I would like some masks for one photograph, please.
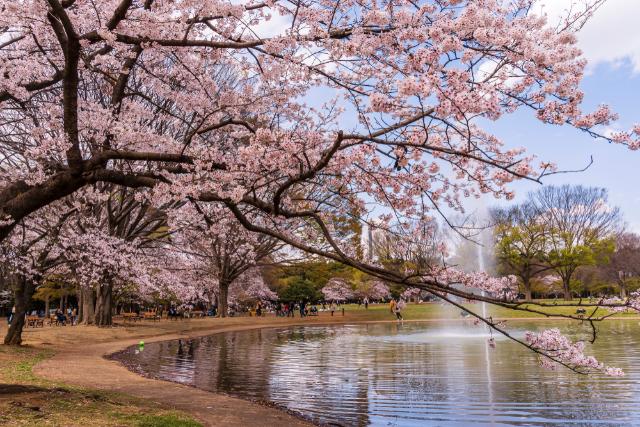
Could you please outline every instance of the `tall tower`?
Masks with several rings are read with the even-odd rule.
[[[373,236],[372,227],[370,223],[367,225],[368,231],[368,243],[367,241],[368,247],[368,261],[371,262],[373,261]]]

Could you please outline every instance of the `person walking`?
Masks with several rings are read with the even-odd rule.
[[[390,312],[391,314],[395,314],[396,302],[394,298],[393,297],[390,301]]]
[[[11,312],[9,314],[7,321],[8,321],[8,325],[10,326],[12,322],[15,315],[16,309],[15,304],[12,308]]]
[[[299,308],[300,313],[300,317],[306,317],[306,302],[301,300]]]
[[[398,322],[402,322],[403,321],[403,317],[401,312],[404,307],[405,303],[401,300],[399,300],[395,306],[395,312]]]
[[[368,309],[369,303],[368,297],[365,297],[363,303],[364,301],[365,309]]]
[[[333,318],[335,312],[337,308],[335,301],[334,301],[330,304],[330,309],[331,315]]]

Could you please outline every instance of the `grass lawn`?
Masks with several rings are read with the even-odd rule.
[[[447,304],[437,303],[429,303],[415,304],[408,304],[402,312],[405,320],[450,319],[461,319],[460,310]],[[351,319],[364,321],[389,320],[394,320],[395,316],[390,312],[389,303],[384,304],[370,304],[368,309],[364,309],[364,305],[350,304],[344,305],[347,316]],[[530,312],[488,305],[487,309],[488,315],[497,318],[542,318],[547,316]],[[554,315],[576,315],[576,307],[537,307],[531,304],[531,308]],[[482,306],[478,303],[464,305],[476,313],[482,314]],[[618,313],[613,316],[619,318],[638,316],[636,312],[631,311],[624,313]],[[603,309],[598,309],[596,315],[600,316],[609,313]],[[553,304],[555,300],[540,300],[545,303]],[[593,309],[586,308],[588,316],[592,313]],[[557,301],[560,305],[563,301]]]
[[[72,387],[38,378],[33,374],[32,369],[39,361],[52,355],[50,351],[24,347],[19,348],[0,346],[0,426],[122,426],[151,427],[196,427],[202,425],[182,413],[163,409],[152,402],[118,394]]]

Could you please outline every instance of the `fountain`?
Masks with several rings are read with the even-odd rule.
[[[493,414],[494,399],[493,396],[493,389],[490,359],[490,341],[491,337],[485,341],[485,346],[484,351],[487,382],[487,395],[489,400],[490,414]],[[481,233],[481,242],[477,246],[478,270],[480,272],[486,272],[486,266],[484,254],[484,246],[487,242],[486,233]],[[481,309],[483,319],[487,319],[487,303],[484,301],[481,302],[482,311]],[[485,333],[491,334],[491,329],[485,322],[484,327]],[[481,290],[482,297],[485,297],[485,291]]]

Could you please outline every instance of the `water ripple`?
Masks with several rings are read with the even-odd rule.
[[[617,321],[602,325],[606,330],[591,351],[611,365],[623,368],[628,376],[623,378],[585,377],[563,370],[553,372],[541,370],[535,357],[511,341],[498,339],[498,347],[487,352],[486,336],[481,336],[482,330],[458,326],[454,329],[426,324],[383,324],[267,329],[221,334],[190,340],[182,340],[148,344],[143,352],[136,354],[133,348],[121,356],[150,375],[216,392],[223,392],[243,398],[272,402],[300,412],[321,422],[347,426],[458,426],[479,425],[502,426],[605,426],[640,425],[640,331],[636,322]],[[518,335],[539,325],[521,323],[513,332]],[[568,333],[579,336],[585,332],[573,327]]]

